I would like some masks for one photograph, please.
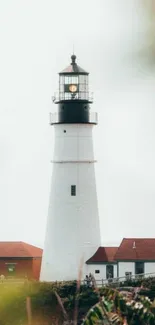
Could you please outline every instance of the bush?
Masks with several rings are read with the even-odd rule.
[[[135,279],[127,280],[123,282],[120,283],[120,287],[141,287],[142,284],[143,286],[144,287],[149,288],[151,290],[155,291],[155,278],[153,277],[149,277],[147,278],[143,278]]]
[[[65,310],[70,320],[74,320],[75,306],[77,307],[78,313],[78,322],[81,322],[84,317],[89,310],[94,305],[103,297],[108,301],[109,306],[115,305],[115,309],[119,309],[124,316],[127,310],[124,297],[117,290],[110,288],[102,288],[94,290],[85,286],[81,286],[77,292],[77,283],[75,282],[40,283],[34,282],[30,282],[17,288],[13,286],[5,287],[5,284],[1,285],[0,306],[0,325],[22,325],[27,324],[27,312],[26,305],[27,297],[30,297],[33,325],[44,325],[45,319],[47,325],[62,324],[66,318]],[[154,280],[148,279],[150,287],[155,283]],[[152,299],[154,292],[149,289],[148,293]],[[141,291],[141,295],[147,294],[146,290]],[[151,306],[153,313],[155,309],[155,305]]]
[[[53,324],[53,316],[61,324],[65,318],[61,305],[58,300],[56,296],[55,291],[60,297],[62,302],[68,313],[70,318],[73,319],[74,309],[75,304],[77,300],[82,312],[79,312],[79,316],[85,314],[92,305],[98,301],[97,294],[90,289],[86,289],[86,286],[81,286],[77,295],[77,285],[75,281],[73,282],[69,282],[61,283],[63,282],[48,283],[30,282],[21,286],[17,288],[9,286],[10,287],[1,286],[2,290],[1,289],[0,302],[0,325],[14,325],[23,324],[27,321],[27,317],[26,304],[27,297],[30,297],[31,302],[31,306],[33,319],[41,319],[46,317],[48,320],[48,324]]]

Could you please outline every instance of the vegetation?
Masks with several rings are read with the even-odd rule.
[[[127,280],[121,283],[120,284],[121,287],[125,287],[129,286],[136,287],[141,287],[142,284],[144,288],[145,287],[146,287],[154,291],[155,291],[155,277],[151,277],[143,278],[140,277],[136,279]]]
[[[155,303],[148,298],[142,295],[142,289],[146,293],[151,291],[154,287],[155,283],[155,279],[148,279],[143,282],[143,287],[135,299],[133,293],[124,295],[115,288],[89,288],[76,282],[54,283],[49,284],[45,283],[30,282],[18,287],[11,285],[7,286],[5,283],[0,285],[0,325],[49,325],[70,324],[72,320],[76,324],[90,325],[88,324],[117,324],[121,325],[125,324],[132,325],[151,325],[155,324]],[[129,289],[128,287],[124,287],[124,291]],[[149,291],[145,291],[147,286]]]
[[[83,325],[96,324],[99,322],[103,324],[114,324],[121,325],[125,324],[132,325],[146,325],[150,324],[151,325],[155,324],[155,316],[153,313],[153,305],[149,298],[137,296],[136,300],[127,297],[122,295],[115,289],[107,288],[101,289],[101,295],[103,295],[100,301],[88,312],[84,321],[83,320]]]

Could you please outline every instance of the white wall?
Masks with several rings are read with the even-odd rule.
[[[119,277],[123,277],[125,276],[125,272],[132,272],[132,275],[135,275],[135,262],[119,262],[118,265],[118,275]],[[144,267],[144,272],[146,275],[147,277],[147,273],[155,273],[155,262],[145,262]],[[149,274],[148,275],[149,277]]]
[[[92,273],[97,281],[98,280],[106,279],[106,264],[88,264],[86,268],[86,274]],[[114,278],[118,277],[117,276],[117,266],[115,263],[114,268]],[[100,270],[100,273],[95,273],[95,270]]]
[[[135,273],[135,263],[133,262],[118,262],[118,275],[119,277],[123,277],[125,276],[125,272],[131,272],[133,276]]]
[[[98,280],[106,279],[106,264],[88,264],[86,270],[86,274],[92,273],[97,281]],[[134,274],[135,276],[135,262],[119,262],[118,265],[118,272],[119,272],[118,276],[121,277],[125,277],[125,272],[131,272],[133,276]],[[155,273],[155,262],[145,262],[144,271],[146,277],[149,276],[147,277],[151,276],[149,274],[151,273]],[[117,264],[115,264],[114,267],[114,278],[117,278]],[[100,273],[95,273],[95,270],[100,270]],[[148,273],[148,276],[147,274]]]
[[[146,262],[144,268],[144,272],[147,273],[155,273],[155,262]]]
[[[73,280],[77,279],[79,268],[82,268],[85,275],[85,263],[97,250],[101,245],[100,236],[100,231],[96,185],[94,161],[93,143],[92,130],[94,125],[76,124],[61,124],[55,126],[55,146],[53,158],[53,168],[49,206],[47,225],[40,277],[41,281],[50,281]],[[71,185],[76,185],[76,196],[71,196]]]
[[[56,162],[82,162],[93,162],[94,160],[93,137],[93,125],[87,124],[59,124],[54,126],[55,132],[55,143],[53,160]],[[63,133],[65,129],[66,133]]]

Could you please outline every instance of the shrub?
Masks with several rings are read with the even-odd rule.
[[[92,289],[82,285],[77,292],[76,283],[75,281],[73,282],[41,283],[31,282],[18,288],[9,286],[1,285],[0,306],[0,325],[23,325],[27,324],[27,312],[26,305],[27,297],[30,297],[31,304],[32,318],[33,320],[32,325],[44,325],[46,320],[46,325],[61,324],[65,321],[72,320],[75,318],[75,305],[78,312],[78,322],[81,323],[84,317],[89,311],[95,308],[96,313],[99,306],[99,314],[101,313],[100,306],[95,303],[104,302],[104,309],[109,313],[109,317],[115,316],[117,320],[119,319],[118,314],[122,317],[127,317],[129,322],[132,317],[137,323],[135,325],[144,324],[145,317],[149,315],[150,319],[148,324],[155,324],[153,314],[155,307],[150,301],[147,307],[146,306],[147,298],[145,302],[143,296],[138,297],[139,301],[144,305],[144,308],[137,309],[136,301],[132,304],[127,304],[129,301],[127,297],[123,297],[116,289],[110,288]],[[142,312],[146,307],[147,310],[144,315],[137,315],[138,311]],[[92,321],[93,313],[89,321]],[[138,323],[140,318],[141,323]],[[88,320],[88,316],[85,321]],[[129,324],[135,324],[130,322]]]

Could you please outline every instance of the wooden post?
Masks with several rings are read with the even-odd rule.
[[[31,301],[30,297],[27,297],[26,300],[26,305],[27,315],[28,321],[28,325],[31,325],[32,323],[32,316],[31,305]]]

